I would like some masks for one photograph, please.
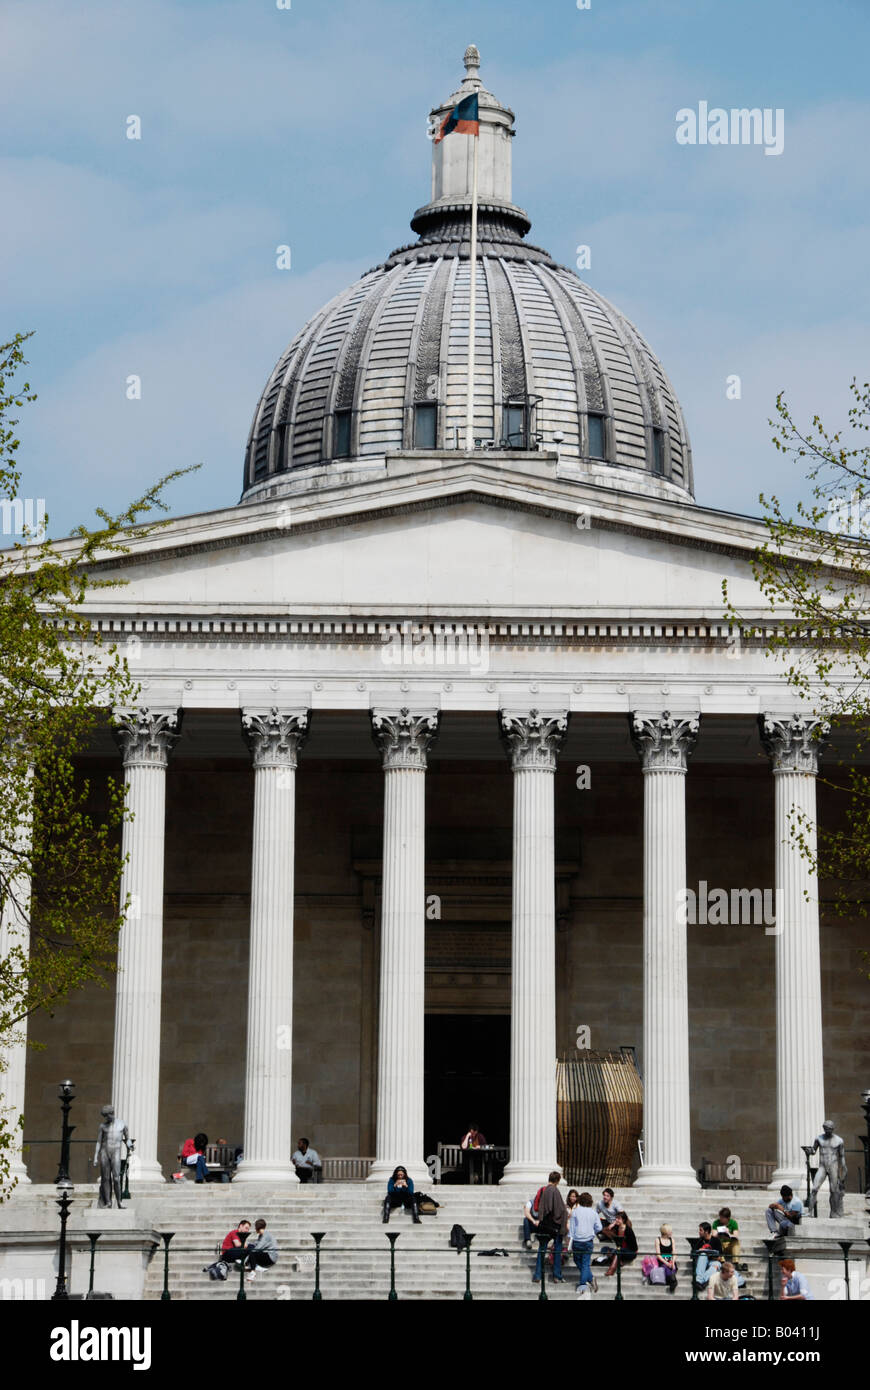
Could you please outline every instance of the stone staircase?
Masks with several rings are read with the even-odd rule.
[[[170,1291],[173,1299],[236,1300],[240,1279],[232,1271],[227,1282],[212,1282],[202,1268],[216,1258],[216,1245],[240,1218],[265,1216],[282,1252],[278,1265],[244,1286],[248,1300],[310,1300],[315,1285],[313,1231],[323,1231],[320,1285],[323,1299],[386,1300],[390,1286],[390,1253],[385,1231],[400,1232],[396,1245],[396,1287],[399,1300],[461,1300],[465,1289],[465,1258],[448,1245],[451,1226],[456,1222],[475,1235],[471,1258],[471,1287],[474,1300],[536,1299],[541,1289],[531,1282],[535,1255],[521,1246],[521,1219],[525,1190],[488,1187],[437,1186],[428,1188],[442,1205],[438,1213],[414,1225],[408,1212],[394,1211],[388,1228],[381,1222],[379,1194],[363,1184],[323,1184],[279,1194],[249,1185],[185,1185],[137,1200],[137,1213],[157,1230],[176,1231],[170,1249]],[[705,1193],[629,1189],[616,1195],[632,1217],[641,1254],[622,1274],[623,1298],[670,1302],[691,1298],[691,1268],[685,1236],[696,1235],[699,1220],[711,1220],[722,1205],[729,1205],[741,1225],[742,1259],[748,1264],[746,1292],[764,1299],[767,1285],[764,1209],[773,1197],[767,1192],[709,1188]],[[833,1255],[819,1271],[829,1276],[843,1265],[832,1242],[844,1235],[867,1235],[863,1199],[850,1197],[846,1222],[806,1221],[801,1237],[792,1243],[799,1261],[801,1248],[824,1245]],[[655,1237],[665,1220],[673,1227],[681,1271],[676,1294],[643,1283],[639,1269],[642,1255],[653,1250]],[[550,1299],[574,1299],[578,1274],[570,1257],[564,1264],[565,1283],[546,1283]],[[163,1252],[157,1252],[146,1271],[144,1298],[159,1299],[163,1280]],[[615,1298],[617,1278],[606,1278],[598,1267],[599,1300]],[[509,1256],[480,1257],[476,1250],[504,1248]],[[812,1261],[801,1266],[811,1274]]]

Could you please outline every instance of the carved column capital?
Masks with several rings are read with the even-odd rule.
[[[255,770],[266,768],[296,769],[299,753],[309,733],[309,711],[304,709],[285,711],[273,707],[267,710],[243,709],[241,717],[243,735],[248,745]]]
[[[823,737],[829,730],[829,724],[815,717],[796,714],[780,716],[765,712],[758,717],[759,731],[763,746],[771,761],[774,773],[785,772],[798,772],[817,776],[820,755],[823,747]]]
[[[667,710],[658,715],[650,715],[635,711],[629,717],[632,742],[641,760],[644,771],[670,771],[685,774],[689,757],[694,749],[700,722],[698,715],[673,715]]]
[[[532,770],[554,772],[559,751],[567,730],[569,715],[567,711],[541,712],[535,709],[522,712],[503,710],[499,714],[500,733],[513,771]]]
[[[440,711],[432,709],[420,712],[410,711],[407,706],[397,710],[374,709],[371,714],[373,739],[381,754],[384,770],[426,770],[428,750],[437,736],[440,719]]]
[[[183,711],[179,710],[163,710],[141,707],[134,710],[116,710],[113,715],[113,734],[123,756],[124,767],[142,766],[166,768],[169,754],[179,738]]]

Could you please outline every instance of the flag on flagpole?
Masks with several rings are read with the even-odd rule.
[[[434,143],[438,143],[447,135],[455,130],[461,133],[479,136],[478,96],[476,92],[462,98],[443,120],[439,132],[435,137]]]

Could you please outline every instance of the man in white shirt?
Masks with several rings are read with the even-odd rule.
[[[768,1227],[772,1234],[786,1237],[792,1235],[796,1227],[800,1223],[803,1212],[803,1202],[793,1194],[793,1190],[787,1185],[783,1185],[780,1190],[781,1202],[770,1204],[766,1210],[765,1214]]]
[[[322,1162],[317,1152],[310,1147],[308,1138],[299,1138],[298,1147],[291,1157],[297,1174],[301,1182],[310,1182],[315,1174],[319,1174],[322,1168]]]

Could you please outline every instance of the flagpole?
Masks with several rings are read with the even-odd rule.
[[[471,207],[469,333],[468,370],[466,409],[466,451],[472,452],[474,448],[474,391],[475,355],[476,286],[478,187],[478,150],[479,134],[474,134],[473,139],[472,202]]]

